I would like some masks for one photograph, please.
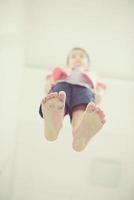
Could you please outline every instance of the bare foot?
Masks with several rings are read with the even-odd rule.
[[[105,122],[105,116],[103,112],[100,108],[96,107],[94,103],[89,103],[83,115],[82,121],[81,122],[78,128],[75,130],[73,136],[74,134],[73,149],[76,151],[80,151],[84,150],[87,144],[91,137],[95,135],[103,126]]]
[[[42,108],[44,119],[44,127],[45,127],[44,131],[46,139],[48,139],[50,141],[56,140],[58,136],[60,129],[61,129],[63,120],[64,114],[65,103],[66,95],[64,91],[60,91],[59,93],[56,92],[48,94],[42,101]]]

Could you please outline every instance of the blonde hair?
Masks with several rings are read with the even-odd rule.
[[[80,47],[75,47],[71,49],[68,55],[66,61],[67,66],[69,63],[70,54],[74,51],[78,50],[82,51],[85,55],[87,59],[88,65],[89,67],[90,59],[90,58],[86,50]]]

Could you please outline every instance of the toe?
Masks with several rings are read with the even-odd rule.
[[[59,94],[56,92],[55,92],[51,94],[53,95],[51,96],[55,97]]]
[[[47,99],[55,98],[58,94],[59,93],[56,92],[48,94]]]
[[[64,91],[60,91],[59,94],[59,96],[61,100],[65,100],[66,96],[66,93]]]
[[[86,110],[87,108],[87,111],[91,112],[95,111],[95,104],[92,102],[88,104]]]
[[[106,121],[104,118],[103,118],[101,121],[103,125]]]
[[[103,115],[103,114],[102,110],[98,107],[96,107],[95,111],[101,118]]]
[[[105,115],[102,110],[98,107],[97,107],[95,111],[98,115],[100,118],[102,123],[105,123],[105,118],[104,120],[105,116]]]
[[[46,96],[46,100],[49,100],[47,99],[51,98],[52,93],[50,93]]]
[[[51,92],[50,98],[54,98],[59,95],[58,94],[57,92],[56,92],[52,93]]]
[[[45,104],[47,97],[44,97],[42,100],[42,104]]]

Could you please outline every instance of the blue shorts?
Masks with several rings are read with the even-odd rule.
[[[78,85],[74,85],[66,82],[59,82],[50,89],[49,93],[54,92],[64,91],[66,94],[65,111],[66,109],[65,115],[68,114],[70,115],[70,119],[72,119],[72,112],[75,107],[79,105],[86,105],[90,102],[94,102],[95,100],[95,96],[93,92],[90,89],[83,86]],[[42,118],[43,116],[42,110],[40,105],[40,107],[39,112],[41,116]]]

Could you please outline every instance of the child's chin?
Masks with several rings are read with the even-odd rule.
[[[77,64],[72,67],[74,68],[79,68],[83,66],[81,64]]]
[[[77,66],[78,67],[82,65],[79,63],[77,63],[73,66]]]

